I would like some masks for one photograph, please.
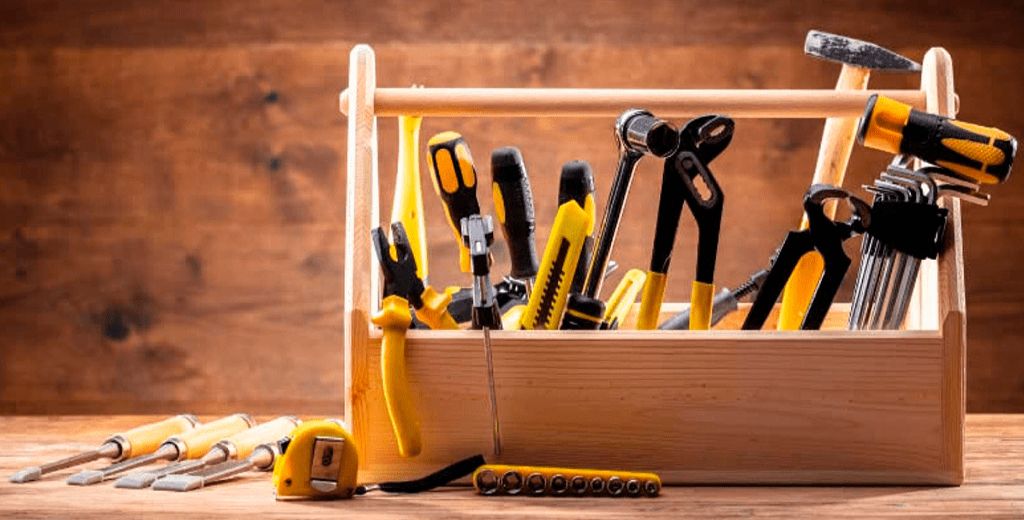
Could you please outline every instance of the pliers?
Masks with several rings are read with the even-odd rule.
[[[687,206],[694,217],[699,232],[695,279],[692,284],[690,330],[707,330],[710,326],[714,288],[714,276],[724,200],[723,191],[707,165],[724,151],[731,141],[735,125],[731,118],[718,115],[707,115],[690,120],[679,132],[680,142],[677,151],[665,160],[654,241],[649,269],[643,291],[637,324],[637,328],[648,330],[656,328],[667,280],[667,275],[683,206]]]
[[[837,187],[823,184],[813,184],[804,197],[803,206],[809,222],[809,227],[801,231],[790,231],[777,253],[767,276],[742,326],[743,330],[757,330],[761,329],[801,257],[815,249],[824,259],[824,270],[805,314],[800,329],[805,330],[816,330],[820,328],[845,275],[851,264],[851,260],[843,251],[843,242],[857,234],[865,233],[871,226],[871,208],[866,202]],[[846,200],[853,214],[848,221],[833,221],[825,215],[823,207],[825,202],[830,199]]]
[[[383,329],[381,349],[381,368],[382,386],[386,406],[401,456],[411,457],[419,454],[422,447],[419,420],[413,405],[412,395],[408,385],[405,354],[406,332],[412,323],[410,304],[417,309],[417,316],[433,328],[458,328],[446,309],[451,296],[446,293],[438,293],[424,284],[416,274],[416,266],[408,238],[401,223],[396,221],[392,226],[393,244],[389,242],[383,230],[378,228],[372,230],[373,245],[384,276],[384,296],[381,310],[372,317],[372,322]],[[393,245],[395,256],[391,252]]]

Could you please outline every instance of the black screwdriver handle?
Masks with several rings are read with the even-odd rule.
[[[535,243],[536,219],[532,192],[526,168],[520,151],[514,147],[503,147],[493,151],[491,157],[493,201],[496,215],[501,226],[508,245],[511,264],[511,276],[518,279],[534,278],[538,274],[539,264]]]

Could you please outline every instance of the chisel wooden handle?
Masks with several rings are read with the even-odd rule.
[[[177,460],[193,459],[203,456],[218,442],[255,425],[255,423],[248,414],[234,414],[197,427],[191,430],[167,439],[165,444],[172,443],[179,449]]]
[[[224,448],[230,458],[237,459],[248,457],[258,445],[276,441],[286,436],[301,422],[295,416],[283,416],[237,433],[217,443],[217,446]]]
[[[116,442],[122,447],[122,451],[117,460],[127,459],[135,456],[148,454],[153,452],[166,440],[170,437],[182,434],[196,428],[199,422],[194,415],[183,414],[175,416],[156,422],[136,427],[110,437],[107,442]]]

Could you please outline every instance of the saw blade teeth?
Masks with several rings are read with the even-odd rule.
[[[553,317],[555,301],[565,276],[564,269],[571,243],[566,239],[562,237],[556,257],[550,269],[540,301],[535,322],[547,326]]]

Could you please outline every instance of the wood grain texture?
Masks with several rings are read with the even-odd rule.
[[[1017,519],[1024,515],[1024,415],[968,415],[966,433],[966,481],[960,487],[740,487],[732,486],[666,487],[659,498],[651,500],[577,499],[498,499],[482,497],[465,488],[447,488],[420,495],[392,496],[373,494],[347,501],[286,503],[274,501],[268,475],[254,472],[236,481],[185,494],[116,489],[109,484],[87,487],[69,487],[62,482],[68,471],[29,485],[8,484],[6,476],[22,466],[40,462],[51,455],[67,455],[93,446],[111,433],[152,419],[148,417],[0,417],[0,441],[5,447],[0,457],[0,516],[18,518],[73,517],[85,520],[130,516],[153,518],[216,518],[269,517],[308,518],[344,515],[372,518],[478,518],[482,516],[505,518],[567,518],[590,517],[622,518],[642,515],[661,518],[869,518],[884,517],[921,518],[948,517]]]
[[[955,58],[962,116],[1024,135],[1024,50],[1012,31],[991,30],[1024,23],[1019,2],[935,6],[925,2],[810,2],[782,10],[764,3],[653,2],[643,11],[618,2],[598,3],[580,18],[578,4],[545,5],[547,17],[530,16],[531,5],[395,3],[303,2],[61,2],[12,0],[0,8],[0,76],[9,78],[0,109],[0,411],[33,413],[161,410],[227,412],[245,408],[271,413],[306,407],[337,413],[342,410],[342,303],[344,118],[337,112],[337,94],[346,84],[347,51],[360,40],[375,43],[380,85],[648,88],[831,88],[839,67],[802,56],[804,31],[819,28],[877,41],[918,59],[930,45],[945,45]],[[1015,276],[1024,252],[1024,183],[993,187],[991,208],[964,207],[968,352],[968,407],[973,410],[1024,410],[1024,358],[1012,348],[1024,333],[1024,277]],[[732,286],[763,265],[788,228],[797,225],[799,195],[812,172],[821,121],[742,121],[733,144],[714,165],[728,196],[718,269],[719,285]],[[555,178],[563,161],[586,157],[596,169],[600,201],[607,192],[615,160],[608,120],[467,120],[425,119],[423,136],[457,126],[480,158],[497,146],[517,144],[526,156],[538,202],[539,240],[546,236],[554,211]],[[646,264],[657,192],[639,183],[630,200],[615,257],[626,267]],[[433,276],[439,284],[468,283],[444,258],[455,258],[438,202],[428,192],[426,204]],[[685,300],[693,267],[693,223],[682,224],[667,295],[670,300]],[[395,162],[396,126],[381,119],[381,195],[390,197]],[[886,163],[884,154],[855,148],[846,185],[867,183]],[[873,88],[915,88],[916,78],[878,74]],[[658,177],[656,164],[642,164],[637,179]],[[499,270],[508,264],[498,242]]]

